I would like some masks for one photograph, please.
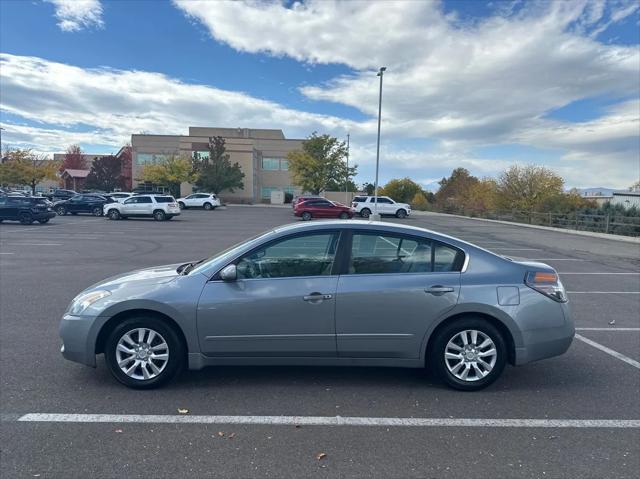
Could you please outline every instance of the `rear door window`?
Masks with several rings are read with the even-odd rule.
[[[165,196],[157,196],[159,197],[155,197],[156,202],[159,203],[169,203],[174,202],[174,198],[173,197]]]

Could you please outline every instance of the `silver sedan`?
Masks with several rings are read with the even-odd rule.
[[[230,248],[204,261],[138,270],[100,282],[79,294],[71,303],[61,322],[62,353],[67,359],[95,367],[97,354],[103,353],[111,372],[119,382],[134,388],[154,388],[173,378],[184,366],[194,370],[213,365],[299,365],[429,367],[449,386],[463,390],[482,389],[497,379],[507,363],[518,365],[563,354],[573,341],[574,329],[565,292],[556,271],[546,264],[513,261],[463,241],[428,230],[388,223],[328,221],[283,226]]]

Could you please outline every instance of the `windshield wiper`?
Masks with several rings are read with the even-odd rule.
[[[177,272],[182,275],[186,275],[196,266],[201,263],[205,261],[205,259],[201,259],[201,260],[193,262],[186,263],[178,267]]]

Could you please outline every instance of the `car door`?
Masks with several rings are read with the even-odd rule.
[[[133,196],[123,201],[121,210],[121,214],[127,216],[134,216],[137,214],[136,211],[138,204],[139,197]]]
[[[0,219],[7,220],[13,220],[17,219],[18,215],[18,202],[16,198],[6,196],[2,195],[0,198]]]
[[[312,202],[313,212],[314,217],[321,218],[327,218],[333,216],[333,204],[326,200],[316,200]]]
[[[362,232],[354,231],[349,249],[348,269],[339,279],[336,306],[336,328],[338,355],[345,357],[363,357],[415,359],[419,357],[426,332],[434,321],[457,303],[460,287],[460,271],[464,258],[464,253],[456,248],[425,238],[386,232]]]
[[[136,205],[136,214],[139,215],[150,216],[153,214],[154,204],[153,199],[149,196],[139,196]]]
[[[188,196],[185,198],[185,205],[188,207],[195,207],[199,206],[198,196],[197,194],[193,194]]]
[[[324,231],[287,236],[258,247],[235,261],[238,273],[237,281],[227,282],[214,278],[206,284],[199,301],[197,312],[197,322],[201,348],[204,353],[211,356],[336,357],[334,307],[338,279],[335,260],[340,234],[336,231]]]
[[[76,195],[71,198],[67,201],[66,208],[68,212],[73,213],[77,213],[82,212],[82,206],[84,199],[83,195]]]
[[[383,197],[379,197],[378,200],[378,213],[383,214],[395,214],[395,209],[393,208],[393,204],[391,200],[389,198]]]

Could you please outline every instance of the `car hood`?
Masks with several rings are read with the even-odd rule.
[[[91,286],[88,290],[99,289],[114,290],[126,286],[138,286],[159,284],[171,282],[179,275],[176,270],[182,263],[158,266],[133,271],[108,278]]]

